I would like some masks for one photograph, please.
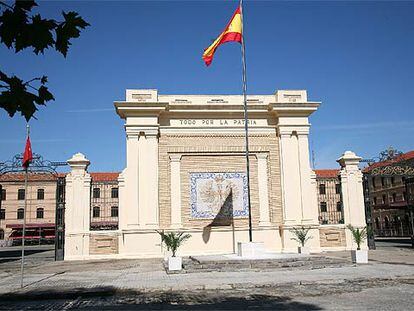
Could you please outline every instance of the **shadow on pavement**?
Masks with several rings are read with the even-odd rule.
[[[12,250],[2,250],[0,253],[0,258],[10,259],[11,258],[19,258],[21,255],[21,249],[14,249]],[[25,256],[27,256],[40,253],[50,252],[50,249],[27,249],[29,250],[25,250]]]
[[[79,288],[68,291],[59,290],[53,291],[34,291],[0,295],[1,307],[7,309],[29,309],[35,307],[46,307],[49,305],[60,308],[70,306],[70,308],[84,308],[88,310],[112,310],[116,307],[117,310],[154,310],[167,309],[180,310],[184,309],[189,310],[235,310],[246,309],[309,310],[322,310],[317,305],[299,302],[292,300],[292,298],[284,296],[257,294],[246,294],[246,292],[212,290],[184,291],[168,291],[146,292],[118,290],[112,287],[99,287],[95,288]]]

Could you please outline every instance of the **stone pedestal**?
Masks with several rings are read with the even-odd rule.
[[[337,161],[341,166],[340,176],[341,182],[341,190],[343,206],[344,220],[345,225],[351,225],[357,228],[362,228],[366,226],[365,210],[363,192],[362,177],[362,173],[358,166],[362,158],[358,156],[352,151],[346,151]],[[346,248],[351,249],[356,248],[356,244],[353,241],[351,231],[347,229],[345,230],[346,240]],[[368,248],[365,240],[361,248],[363,249]]]
[[[251,258],[263,256],[265,254],[265,250],[264,243],[262,242],[238,242],[238,247],[237,252],[238,250],[238,256],[242,257]]]
[[[91,178],[87,170],[90,162],[82,153],[77,153],[72,158],[67,161],[72,171],[66,176],[66,198],[65,221],[65,245],[64,260],[75,260],[87,258],[89,255],[89,241],[90,219],[90,196]]]

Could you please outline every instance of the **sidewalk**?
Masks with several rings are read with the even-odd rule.
[[[399,249],[370,251],[371,262],[366,265],[352,265],[336,268],[328,268],[311,270],[289,269],[281,269],[269,271],[208,272],[207,273],[167,274],[163,269],[161,259],[131,260],[111,260],[64,262],[46,262],[41,265],[27,267],[24,281],[25,287],[20,290],[20,275],[17,269],[6,269],[0,264],[0,295],[15,294],[31,294],[40,295],[44,293],[52,295],[64,292],[83,292],[104,290],[121,291],[138,291],[142,292],[155,291],[188,290],[221,289],[233,289],[254,287],[277,286],[290,283],[302,284],[319,283],[335,283],[353,280],[386,279],[404,278],[409,280],[414,279],[414,254],[412,250]],[[349,257],[349,252],[335,252],[328,255],[343,258]]]

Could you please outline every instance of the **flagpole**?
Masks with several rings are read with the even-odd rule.
[[[240,10],[242,33],[241,51],[242,53],[242,69],[243,91],[244,113],[245,137],[245,149],[246,165],[247,185],[248,191],[247,195],[248,199],[249,228],[249,241],[252,242],[252,227],[251,206],[250,183],[250,173],[249,152],[248,129],[248,120],[247,97],[247,91],[246,68],[245,48],[244,29],[244,23],[243,4],[243,0],[240,0]]]
[[[28,166],[25,166],[25,172],[24,195],[25,195],[24,200],[23,219],[22,238],[22,242],[21,263],[21,288],[23,288],[24,270],[24,265],[25,253],[24,255],[25,243],[26,223],[26,218],[27,202],[28,190],[27,192],[28,184]],[[27,137],[25,138],[28,138],[30,133],[30,128],[28,122],[26,125],[26,131]]]

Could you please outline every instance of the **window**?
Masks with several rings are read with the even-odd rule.
[[[94,208],[93,206],[93,218],[97,218],[100,217],[100,207],[95,206]]]
[[[37,192],[37,200],[44,200],[44,189],[38,189]]]
[[[336,194],[340,194],[341,192],[341,185],[339,184],[335,184],[335,190]]]
[[[111,217],[118,217],[118,207],[116,206],[112,206],[111,209]]]
[[[24,200],[25,198],[25,190],[23,189],[18,189],[18,200]]]
[[[340,212],[341,212],[342,208],[342,205],[340,201],[338,201],[336,205],[337,211]]]
[[[6,189],[2,189],[1,192],[1,200],[4,201],[6,200]]]
[[[36,218],[37,218],[39,219],[44,218],[44,209],[42,208],[37,208],[36,213]]]
[[[377,197],[372,198],[374,199],[374,205],[377,205]]]
[[[0,240],[4,240],[4,230],[2,229],[0,229]]]
[[[17,211],[17,219],[23,219],[24,217],[24,210],[23,208],[19,208]]]
[[[320,184],[319,187],[319,193],[322,194],[326,194],[326,191],[325,184]]]
[[[118,188],[112,188],[111,191],[111,198],[118,198]]]
[[[404,191],[402,195],[403,201],[406,201],[407,195],[408,194]]]
[[[382,196],[382,203],[385,204],[386,202],[386,196],[384,193]]]
[[[5,209],[0,209],[0,219],[4,220],[5,218]]]
[[[320,211],[323,212],[327,212],[327,203],[325,202],[321,202],[320,205]]]
[[[376,188],[375,181],[375,177],[372,177],[372,188],[375,189]]]
[[[93,188],[93,198],[100,198],[100,188]]]
[[[391,185],[394,185],[395,181],[395,178],[393,177],[391,177]]]
[[[392,196],[393,202],[396,202],[396,193],[393,193]]]
[[[381,186],[384,187],[385,185],[385,178],[383,177],[381,177]]]

